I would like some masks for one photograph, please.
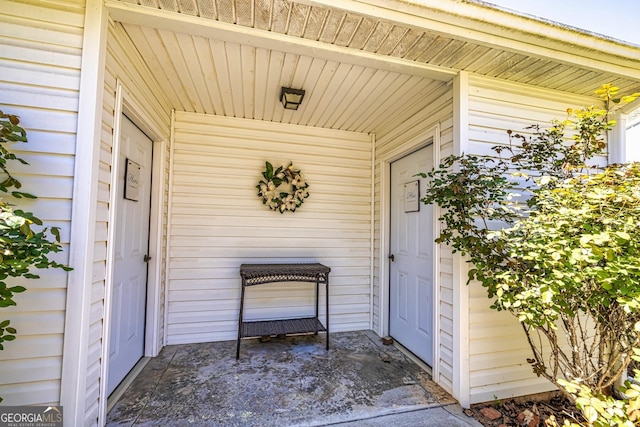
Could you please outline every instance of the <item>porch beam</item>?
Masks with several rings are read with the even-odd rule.
[[[105,4],[112,18],[118,22],[163,30],[176,32],[244,45],[323,59],[427,78],[442,81],[450,81],[457,74],[456,70],[373,53],[286,35],[198,17],[111,0],[107,0]]]
[[[498,47],[510,52],[535,57],[599,72],[609,72],[625,78],[640,79],[640,48],[596,34],[591,34],[557,23],[548,23],[534,17],[522,16],[514,12],[495,9],[479,4],[460,2],[441,2],[422,0],[421,5],[402,0],[291,0],[305,5],[341,11],[423,31],[429,31],[444,36],[494,49]]]

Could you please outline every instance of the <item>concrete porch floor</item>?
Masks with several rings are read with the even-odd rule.
[[[432,381],[430,375],[395,347],[383,345],[373,332],[330,333],[330,350],[326,352],[324,334],[274,338],[262,344],[256,339],[242,340],[240,360],[235,361],[235,341],[167,346],[147,364],[107,415],[107,426],[255,426],[266,427],[339,425],[344,426],[455,426],[481,426],[474,419],[466,416],[455,400]]]

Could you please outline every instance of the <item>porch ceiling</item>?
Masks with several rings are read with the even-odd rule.
[[[628,93],[640,91],[640,49],[613,41],[596,38],[578,31],[517,16],[473,2],[445,1],[421,1],[434,6],[421,6],[400,0],[379,1],[265,0],[105,0],[112,17],[121,23],[177,110],[249,118],[362,132],[377,132],[422,109],[428,94],[449,80],[460,70],[491,77],[589,96],[602,83],[613,83]],[[277,99],[281,85],[307,90],[301,109],[295,112],[283,110]],[[512,18],[511,28],[492,24],[497,17]],[[554,37],[548,41],[539,32],[547,27]],[[521,25],[526,31],[513,30],[513,25]],[[449,11],[439,4],[449,4]],[[603,52],[611,47],[613,54]],[[566,34],[566,40],[557,39]]]

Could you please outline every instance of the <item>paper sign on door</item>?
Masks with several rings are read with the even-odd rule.
[[[124,198],[130,200],[134,201],[138,201],[139,197],[139,191],[141,176],[141,168],[139,164],[127,158],[126,162],[125,177],[125,181]]]
[[[419,211],[419,181],[418,180],[410,182],[404,184],[404,212],[415,212]]]

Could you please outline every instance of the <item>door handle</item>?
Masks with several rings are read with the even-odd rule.
[[[390,262],[394,262],[395,261],[395,257],[394,254],[391,254],[387,257],[392,261]]]

